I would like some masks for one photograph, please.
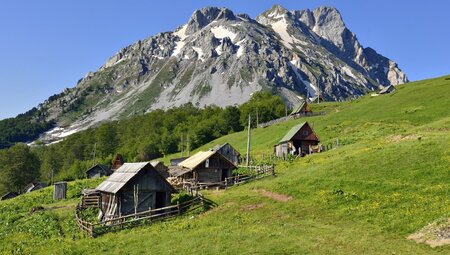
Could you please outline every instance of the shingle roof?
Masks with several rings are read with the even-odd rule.
[[[382,94],[387,92],[391,89],[395,89],[396,88],[392,85],[390,85],[385,87],[378,93]]]
[[[216,151],[214,150],[209,150],[207,151],[202,151],[198,152],[192,156],[181,162],[178,165],[183,167],[192,170],[195,168],[207,159],[216,153]]]
[[[178,177],[182,175],[191,171],[193,170],[185,168],[184,168],[180,166],[169,166],[168,173],[169,171],[170,176],[177,177]]]
[[[300,123],[291,128],[286,134],[279,142],[279,143],[283,143],[288,141],[292,139],[297,132],[306,124],[307,124],[307,122],[303,122],[301,123]]]
[[[138,163],[125,163],[95,189],[101,191],[115,194],[129,181],[142,169],[150,163],[147,162],[142,162]]]
[[[289,114],[292,115],[298,113],[299,113],[302,108],[306,103],[307,102],[303,101],[298,104],[294,106],[293,111]]]
[[[86,171],[87,174],[89,172],[98,166],[99,167],[104,171],[107,173],[111,172],[110,168],[108,166],[100,164],[98,164],[94,166],[87,170]]]
[[[163,162],[160,161],[153,161],[149,163],[154,167],[155,167],[159,164]]]

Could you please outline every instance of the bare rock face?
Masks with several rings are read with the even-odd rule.
[[[113,56],[96,72],[90,73],[80,80],[75,88],[69,89],[40,105],[40,107],[47,110],[49,118],[54,118],[62,125],[70,126],[74,130],[80,130],[105,120],[117,119],[159,108],[168,108],[190,102],[198,106],[214,104],[221,106],[245,103],[255,91],[270,90],[280,94],[290,105],[301,99],[315,98],[319,94],[327,100],[338,100],[359,96],[383,86],[401,84],[408,81],[405,74],[399,69],[396,63],[382,56],[372,49],[362,47],[353,33],[347,29],[338,10],[331,7],[320,7],[314,10],[298,10],[290,11],[277,5],[258,16],[255,20],[244,14],[235,15],[231,10],[224,8],[207,7],[194,12],[187,23],[172,32],[160,33],[126,47]]]

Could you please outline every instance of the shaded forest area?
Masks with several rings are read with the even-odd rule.
[[[46,121],[45,115],[45,111],[41,111],[34,107],[33,109],[23,114],[18,115],[17,117],[0,120],[0,149],[8,148],[19,142],[28,142],[34,140],[38,138],[40,134],[52,128],[55,123],[51,121]]]
[[[110,165],[112,158],[116,153],[120,153],[127,162],[147,161],[182,150],[192,150],[221,136],[235,132],[242,131],[248,122],[248,114],[252,115],[252,126],[256,126],[256,118],[261,122],[266,122],[280,117],[286,114],[285,104],[280,97],[266,92],[256,92],[248,102],[240,106],[229,106],[225,108],[210,106],[201,109],[189,104],[167,110],[156,110],[144,115],[136,116],[123,120],[110,122],[75,134],[68,137],[62,142],[48,146],[43,145],[31,148],[19,143],[7,149],[0,150],[0,194],[9,191],[21,192],[24,186],[30,182],[40,180],[48,183],[61,180],[72,180],[85,177],[85,171],[96,163]],[[95,147],[95,161],[94,158],[94,145]]]

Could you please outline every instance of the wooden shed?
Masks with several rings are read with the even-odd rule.
[[[145,162],[139,163],[125,163],[95,189],[101,193],[101,209],[104,219],[109,219],[122,216],[164,207],[170,205],[171,194],[176,192],[174,188],[166,181],[150,163]]]
[[[217,151],[224,156],[234,164],[237,165],[240,163],[240,158],[241,154],[232,146],[228,143],[224,143],[226,144],[219,145],[215,147],[214,148],[215,151]]]
[[[13,198],[18,196],[20,195],[16,192],[9,192],[5,194],[0,198],[0,200],[5,200]]]
[[[170,159],[170,166],[176,166],[180,163],[188,158],[189,157],[182,157],[178,158]]]
[[[275,155],[281,157],[288,154],[295,155],[299,155],[303,156],[311,153],[320,151],[319,146],[319,138],[308,123],[309,122],[303,122],[290,129],[282,139],[274,147],[274,151]]]
[[[202,183],[211,183],[223,181],[228,177],[231,177],[232,171],[237,168],[230,160],[221,154],[217,151],[213,150],[207,151],[201,151],[197,153],[185,160],[177,165],[183,168],[183,170],[176,173],[174,177],[180,177],[185,180],[191,180],[196,181]]]
[[[47,186],[45,183],[41,182],[34,182],[30,183],[25,187],[24,192],[27,193],[40,189],[41,189]]]
[[[292,116],[303,116],[308,115],[312,113],[312,111],[308,105],[306,101],[303,101],[298,104],[294,106],[293,111],[289,114]]]
[[[169,177],[168,169],[167,165],[166,167],[162,161],[153,161],[149,163],[156,169],[161,176],[165,178]]]
[[[108,176],[112,174],[113,172],[108,166],[100,164],[97,164],[86,171],[86,174],[87,178],[96,178],[104,176]]]
[[[67,182],[61,181],[63,182],[58,182],[54,183],[54,188],[53,199],[56,200],[62,199],[66,199],[67,191]]]
[[[379,94],[388,94],[393,92],[397,89],[392,85],[390,85],[385,87],[381,90],[380,90]]]

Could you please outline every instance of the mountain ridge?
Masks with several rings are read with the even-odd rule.
[[[362,48],[356,37],[346,26],[338,10],[333,7],[320,7],[313,10],[298,10],[290,11],[277,4],[253,19],[245,14],[235,14],[227,8],[207,7],[194,11],[187,23],[172,31],[159,33],[125,47],[110,58],[95,72],[90,72],[78,82],[76,86],[50,98],[38,107],[47,120],[55,120],[59,128],[66,128],[65,132],[75,132],[108,120],[114,120],[160,108],[164,109],[190,102],[199,107],[213,104],[221,106],[245,103],[255,91],[268,90],[280,95],[290,106],[301,100],[310,99],[319,95],[331,101],[357,97],[383,86],[401,84],[408,81],[405,74],[399,69],[396,63],[380,55],[370,48]],[[46,138],[54,139],[52,134]]]

